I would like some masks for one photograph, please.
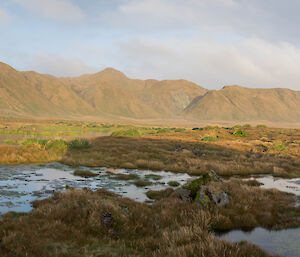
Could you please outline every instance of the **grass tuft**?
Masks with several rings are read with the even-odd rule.
[[[86,149],[91,147],[90,142],[89,144],[88,140],[84,139],[75,139],[69,142],[68,143],[68,147],[71,149]]]

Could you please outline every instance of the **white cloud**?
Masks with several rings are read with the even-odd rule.
[[[79,7],[75,5],[69,0],[13,0],[23,6],[25,8],[37,14],[38,15],[48,19],[59,21],[63,21],[74,22],[81,21],[84,17],[84,15],[82,11]]]
[[[183,78],[194,81],[210,89],[231,84],[238,84],[250,87],[273,87],[292,88],[300,91],[300,75],[299,71],[300,63],[300,50],[288,43],[283,43],[273,44],[263,40],[257,39],[248,39],[236,44],[226,45],[210,39],[204,39],[199,37],[182,40],[174,39],[162,40],[158,41],[146,39],[139,39],[120,44],[120,52],[122,53],[123,63],[127,64],[126,69],[130,74],[137,77],[142,76],[145,78],[155,76],[160,79],[173,78]]]
[[[45,53],[41,52],[35,56],[31,57],[29,63],[31,63],[30,69],[34,70],[40,73],[44,73],[53,75],[61,77],[67,77],[78,76],[83,74],[92,73],[96,72],[96,70],[88,65],[80,59],[73,59],[67,58],[62,55],[57,55],[51,56]]]
[[[140,25],[149,24],[156,28],[157,26],[164,27],[168,25],[186,26],[187,25],[194,27],[202,26],[214,19],[220,14],[218,8],[222,8],[225,14],[225,9],[231,9],[237,5],[233,0],[160,0],[126,0],[120,5],[119,5],[117,10],[121,20],[128,20],[138,26]],[[208,12],[209,8],[216,8],[215,10]]]

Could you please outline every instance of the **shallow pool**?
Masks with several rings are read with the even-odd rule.
[[[290,229],[275,231],[269,231],[263,228],[256,228],[250,232],[246,232],[239,230],[235,230],[228,233],[220,236],[221,239],[233,242],[248,241],[253,243],[259,246],[263,249],[272,254],[275,254],[287,257],[300,257],[300,228],[294,229]]]
[[[191,178],[188,174],[167,172],[155,172],[144,170],[134,170],[118,169],[114,170],[105,168],[94,168],[80,167],[76,169],[93,171],[98,176],[86,178],[73,175],[74,168],[56,163],[52,163],[44,166],[32,165],[8,166],[0,166],[0,215],[9,211],[26,212],[32,210],[31,202],[38,199],[46,198],[52,195],[54,191],[64,191],[67,186],[75,188],[88,188],[93,190],[102,189],[106,189],[139,202],[149,201],[145,193],[149,190],[161,190],[169,187],[167,183],[171,181],[178,181],[181,185]],[[113,179],[113,174],[121,174],[134,174],[138,175],[140,179],[145,179],[151,182],[151,185],[144,187],[139,187],[134,184],[134,180],[123,180]],[[151,174],[159,175],[160,177],[154,176],[152,179]]]

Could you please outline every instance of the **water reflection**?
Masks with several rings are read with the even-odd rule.
[[[222,239],[232,242],[248,241],[253,243],[259,246],[263,249],[270,253],[288,257],[300,257],[300,228],[294,229],[290,229],[275,231],[269,231],[265,229],[261,228],[256,228],[250,232],[246,232],[239,230],[232,231],[219,237]]]
[[[145,193],[149,190],[160,190],[168,187],[168,182],[174,180],[183,185],[187,180],[191,178],[188,174],[177,174],[170,172],[155,172],[155,174],[161,176],[158,180],[148,176],[148,179],[153,183],[145,187],[138,187],[133,184],[134,180],[122,180],[112,179],[111,170],[104,168],[93,168],[79,167],[83,170],[86,169],[98,174],[96,177],[84,178],[73,175],[74,169],[70,167],[57,163],[53,163],[42,167],[35,165],[7,166],[0,166],[0,213],[4,213],[9,211],[26,212],[32,209],[30,202],[38,199],[50,197],[54,191],[63,191],[67,186],[75,188],[88,188],[94,190],[101,189],[106,189],[140,202],[149,200]],[[140,179],[144,179],[148,175],[154,173],[150,171],[117,169],[112,172],[115,174],[134,174],[138,175]]]

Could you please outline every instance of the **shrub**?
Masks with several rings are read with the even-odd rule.
[[[218,137],[210,136],[205,136],[207,137],[203,137],[201,140],[201,141],[214,142],[218,141]]]
[[[205,130],[217,130],[222,129],[218,126],[213,126],[207,125],[209,126],[205,126],[204,129]]]
[[[246,128],[251,128],[251,125],[249,124],[244,124],[243,127]]]
[[[169,186],[176,187],[180,185],[180,183],[176,181],[169,181],[168,184]]]
[[[3,141],[5,142],[3,143],[8,144],[13,144],[17,145],[18,144],[18,140],[14,140],[8,139]]]
[[[162,176],[155,174],[148,174],[144,176],[146,177],[144,178],[148,179],[157,180],[161,180],[162,178]]]
[[[183,132],[187,129],[183,128],[177,128],[173,131],[178,132]]]
[[[128,129],[120,129],[115,131],[110,135],[113,136],[125,136],[140,137],[141,135],[140,131],[138,129],[134,128],[130,128]]]
[[[255,127],[260,128],[267,128],[267,126],[263,124],[259,124]]]
[[[59,139],[61,140],[49,140],[45,146],[46,150],[52,149],[60,151],[64,151],[66,150],[68,145],[66,141]]]
[[[89,140],[83,139],[75,139],[69,142],[68,143],[68,147],[71,149],[86,149],[92,146],[90,144],[88,141]]]
[[[172,128],[159,128],[157,132],[158,133],[168,133],[172,131]]]
[[[236,130],[233,134],[234,136],[239,137],[247,137],[247,135],[245,131],[241,129]]]
[[[281,142],[276,142],[272,145],[272,149],[278,151],[285,151],[286,149],[286,145]]]
[[[31,146],[36,145],[41,147],[45,147],[46,143],[47,145],[48,140],[41,139],[29,138],[30,139],[25,139],[21,144],[25,146]]]

